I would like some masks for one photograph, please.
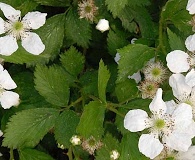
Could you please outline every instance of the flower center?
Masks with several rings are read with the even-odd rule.
[[[5,91],[4,88],[3,89],[0,85],[0,94],[1,94]]]
[[[156,121],[154,123],[154,127],[160,130],[160,129],[164,128],[165,125],[165,121],[162,119],[156,119]]]
[[[18,21],[14,23],[13,24],[13,28],[15,31],[19,31],[23,30],[23,23]]]
[[[159,76],[161,72],[162,71],[158,68],[153,68],[152,73],[153,76]]]
[[[95,146],[96,142],[94,139],[90,139],[88,142],[89,145],[91,146]]]
[[[86,6],[85,9],[86,12],[89,13],[91,12],[92,8],[91,6]]]

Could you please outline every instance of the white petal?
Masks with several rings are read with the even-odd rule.
[[[131,44],[135,44],[135,41],[138,39],[136,38],[132,38],[131,40]]]
[[[188,0],[187,7],[186,5],[186,10],[188,10],[190,14],[195,14],[195,0]]]
[[[169,114],[171,114],[172,115],[177,106],[177,105],[174,100],[169,100],[171,101],[167,101],[165,102],[167,107],[166,113]]]
[[[192,144],[190,136],[184,133],[177,133],[174,132],[171,134],[168,135],[170,136],[164,137],[163,141],[167,144],[165,145],[177,151],[182,151],[184,152],[188,150],[188,149],[191,145]]]
[[[0,138],[3,134],[3,133],[0,129]]]
[[[12,37],[14,36],[8,35],[7,36],[1,37],[0,38],[0,54],[3,55],[8,56],[15,52],[18,48],[18,44],[17,43],[16,38]]]
[[[7,70],[3,70],[5,71],[0,72],[0,87],[1,85],[4,89],[11,90],[9,89],[14,89],[18,86],[16,84],[11,77]]]
[[[178,129],[183,130],[181,129],[186,128],[191,124],[192,120],[192,107],[189,105],[185,103],[182,103],[178,105],[178,106],[173,113],[172,116],[175,121],[174,120],[175,124],[175,128]]]
[[[3,72],[4,69],[1,63],[0,66],[0,75],[2,71]]]
[[[195,123],[193,119],[191,123],[187,128],[188,129],[185,128],[183,132],[190,136],[190,138],[194,138],[195,134]]]
[[[44,51],[45,50],[45,46],[39,36],[35,33],[30,32],[26,32],[26,33],[25,37],[22,37],[22,45],[25,49],[27,51],[32,54],[37,55],[38,55]]]
[[[26,23],[29,29],[30,26],[30,29],[37,29],[44,25],[46,21],[46,19],[47,13],[42,13],[37,11],[35,12],[29,12],[23,17],[22,21],[25,25]]]
[[[119,64],[120,57],[121,57],[119,53],[116,53],[115,58],[114,59],[117,64]]]
[[[195,34],[188,36],[185,42],[186,47],[189,51],[194,52],[195,50]]]
[[[185,76],[181,74],[172,74],[169,79],[169,84],[172,88],[173,94],[177,99],[181,99],[184,97],[182,96],[187,96],[191,93],[192,87],[191,87],[187,84],[186,84],[185,80]]]
[[[138,72],[137,72],[130,76],[128,76],[129,79],[133,79],[137,82],[135,83],[139,83],[141,80],[141,75],[139,70]]]
[[[164,148],[160,141],[159,140],[159,139],[153,137],[155,136],[147,134],[142,134],[139,140],[138,146],[141,153],[143,153],[143,154],[151,159],[152,159],[159,155],[163,149]]]
[[[126,115],[124,119],[124,127],[132,132],[142,131],[143,130],[147,127],[145,123],[145,121],[148,121],[148,114],[144,111],[140,109],[136,109],[134,110],[130,110]]]
[[[6,33],[5,32],[5,27],[4,26],[5,22],[0,16],[0,34]]]
[[[195,72],[193,68],[190,72],[188,72],[185,78],[185,81],[188,85],[192,87],[195,86]]]
[[[10,91],[5,91],[5,93],[4,91],[0,97],[1,104],[4,109],[8,109],[13,106],[17,106],[19,103],[19,95],[17,93]]]
[[[7,4],[3,3],[0,3],[0,8],[3,12],[4,16],[8,19],[12,21],[16,21],[20,18],[21,12],[22,11],[16,10],[11,6]]]
[[[103,32],[107,30],[109,30],[109,21],[105,19],[100,19],[97,25],[96,24],[96,29],[102,32]]]
[[[188,56],[189,58],[188,54],[180,50],[177,50],[173,51],[167,54],[166,61],[167,61],[167,65],[171,72],[176,73],[187,72],[189,70],[190,66],[187,60]]]
[[[163,114],[166,112],[167,108],[165,103],[162,99],[162,90],[163,89],[159,88],[156,93],[156,95],[153,99],[149,106],[150,110],[154,113],[160,114],[158,113]]]
[[[195,146],[190,146],[188,150],[189,151],[183,152],[178,152],[177,156],[177,160],[194,160],[195,158]]]

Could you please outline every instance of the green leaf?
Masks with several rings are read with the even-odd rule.
[[[90,95],[91,93],[91,95],[98,96],[98,72],[95,70],[89,70],[87,71],[81,76],[79,80],[82,86],[81,90],[82,94],[86,95]]]
[[[103,144],[105,144],[98,150],[97,151],[97,156],[95,156],[95,159],[98,160],[110,160],[110,155],[111,151],[113,151],[114,150],[119,152],[120,155],[120,145],[117,139],[110,134],[106,134],[106,135],[103,140]]]
[[[104,120],[105,111],[106,107],[101,103],[97,101],[91,101],[89,104],[84,107],[84,110],[80,120],[79,124],[77,128],[77,132],[81,135],[86,138],[88,138],[92,136],[96,139],[100,139],[104,132],[103,124]]]
[[[43,107],[47,107],[48,109],[51,105],[50,103],[46,102],[44,98],[40,95],[38,93],[34,86],[34,77],[33,73],[26,71],[22,72],[18,73],[17,74],[12,76],[12,77],[17,85],[17,88],[15,90],[20,96],[20,104],[18,109],[20,110],[21,109]],[[14,67],[16,67],[15,65]]]
[[[43,152],[36,150],[34,149],[26,148],[21,150],[20,150],[19,154],[20,160],[54,160],[51,156]]]
[[[4,146],[15,149],[15,148],[30,147],[35,147],[48,131],[54,127],[55,121],[59,113],[59,111],[55,109],[47,108],[39,108],[35,109],[23,110],[10,118],[10,122],[8,122],[7,127],[5,131],[3,142],[3,146]]]
[[[109,11],[110,10],[111,11],[115,19],[116,17],[116,16],[120,15],[119,14],[124,8],[128,3],[128,0],[113,0],[115,1],[111,0],[106,0],[105,3],[107,6]]]
[[[38,63],[46,63],[51,59],[55,58],[57,54],[59,54],[63,41],[64,37],[64,15],[62,14],[60,15],[56,15],[48,19],[47,20],[44,26],[37,30],[36,32],[40,37],[45,45],[46,48],[45,48],[44,52],[39,55],[33,55],[27,52],[21,45],[18,40],[19,48],[19,49],[10,56],[1,56],[5,61],[15,63],[21,64],[26,63],[29,65],[34,65]]]
[[[179,36],[178,36],[174,33],[168,28],[167,29],[168,36],[169,40],[169,43],[172,51],[173,50],[181,50],[185,51],[185,47],[184,43]]]
[[[137,97],[138,96],[138,92],[137,83],[133,80],[128,79],[120,83],[117,83],[116,86],[115,90],[118,101],[121,102],[128,100],[130,100]]]
[[[76,128],[78,124],[80,119],[79,118],[77,114],[73,111],[69,110],[65,110],[65,111],[61,113],[59,117],[57,118],[55,128],[54,134],[55,132],[55,138],[59,144],[61,144],[68,148],[71,145],[70,140],[72,136],[76,134]]]
[[[136,22],[138,23],[141,34],[143,38],[146,38],[155,39],[156,34],[155,33],[155,29],[154,24],[150,15],[148,11],[145,7],[141,7],[137,6],[138,7],[131,7],[130,5],[130,10],[129,14],[132,14],[133,15]]]
[[[78,13],[76,9],[71,9],[66,16],[65,27],[65,34],[68,40],[69,39],[73,41],[73,42],[78,44],[80,46],[87,48],[91,39],[91,30],[89,22],[84,19],[80,19],[78,15]]]
[[[81,52],[78,52],[76,48],[72,46],[70,49],[63,54],[61,56],[60,60],[63,66],[68,72],[76,77],[83,69],[84,68],[84,64],[85,60],[83,54],[82,56]]]
[[[61,7],[69,6],[71,2],[70,0],[35,0],[36,2],[42,5],[50,6]]]
[[[139,70],[142,69],[146,62],[150,60],[154,55],[155,51],[154,48],[149,47],[145,45],[139,44],[133,44],[129,45],[124,47],[124,48],[116,50],[120,53],[121,58],[119,62],[118,69],[119,69],[118,74],[118,81],[124,81],[129,75],[133,75],[135,73]]]
[[[116,33],[114,31],[110,30],[108,34],[107,41],[108,46],[108,50],[111,55],[115,56],[116,52],[117,54],[117,49],[121,48],[122,47],[127,45],[128,44],[130,43],[126,40],[125,35],[125,33],[124,32],[120,32]]]
[[[131,6],[147,6],[151,4],[150,0],[141,0],[137,1],[133,0],[128,0],[128,5]]]
[[[35,76],[35,87],[36,89],[39,93],[41,95],[50,103],[54,105],[62,107],[67,105],[69,100],[69,85],[72,80],[71,80],[69,75],[60,67],[56,66],[52,66],[48,68],[45,66],[37,66],[34,74]]]
[[[148,158],[147,158],[139,152],[138,148],[138,144],[139,136],[137,133],[133,133],[129,132],[123,136],[121,144],[121,154],[119,160],[133,160],[137,159],[142,160],[148,160]]]
[[[163,8],[162,16],[163,20],[169,24],[170,24],[170,20],[175,26],[175,27],[185,34],[187,34],[184,36],[187,36],[192,33],[192,30],[190,24],[188,23],[191,19],[191,15],[189,13],[186,9],[187,4],[187,0],[170,0],[172,1],[167,1],[167,2],[164,9]]]
[[[125,7],[125,9],[123,9],[120,13],[119,17],[122,23],[122,25],[124,28],[130,32],[135,32],[136,34],[137,30],[137,26],[138,27],[134,20],[134,18],[133,14],[129,14],[131,11],[130,7]]]
[[[109,71],[106,66],[105,66],[103,61],[101,60],[100,59],[98,74],[98,88],[99,98],[104,102],[106,102],[106,89],[108,81],[110,77],[110,75]]]

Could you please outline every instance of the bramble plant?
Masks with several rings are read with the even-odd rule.
[[[195,0],[189,0],[58,0],[1,0],[0,5],[0,118],[0,138],[1,142],[0,153],[0,159],[7,160],[130,160],[195,160],[195,69]]]

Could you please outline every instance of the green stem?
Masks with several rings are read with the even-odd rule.
[[[111,111],[124,118],[125,115],[124,115],[117,110],[118,109],[112,108],[114,107],[110,105],[112,104],[107,104],[107,109]]]
[[[14,160],[14,155],[13,150],[14,149],[10,148],[10,160]]]
[[[101,100],[96,97],[92,95],[89,95],[88,97],[95,101],[99,101]]]
[[[157,50],[161,50],[164,55],[166,55],[167,54],[163,40],[164,28],[164,20],[163,13],[166,7],[166,4],[162,9],[160,16],[159,25],[159,43],[157,49]]]
[[[68,150],[68,153],[67,153],[69,160],[73,160],[72,149],[72,148],[71,146]]]
[[[79,98],[75,101],[73,102],[67,107],[68,109],[78,103],[82,101],[84,99],[81,97]]]

